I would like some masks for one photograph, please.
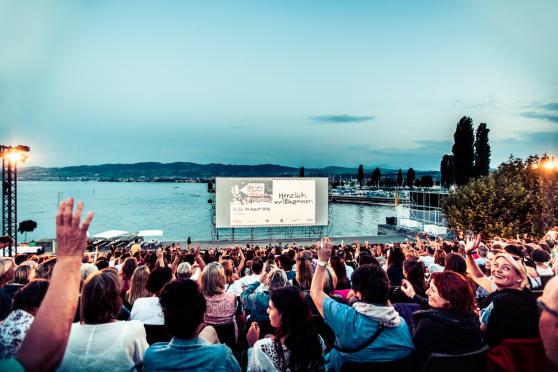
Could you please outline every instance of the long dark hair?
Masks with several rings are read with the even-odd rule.
[[[397,247],[396,247],[392,249],[390,254],[388,258],[388,267],[394,267],[401,268],[402,270],[404,259],[405,261],[405,256],[401,248]]]
[[[350,281],[347,276],[345,263],[342,257],[336,256],[332,256],[330,259],[330,263],[336,275],[338,280],[337,287],[341,289],[350,288]]]
[[[412,258],[409,258],[404,261],[403,265],[407,280],[411,283],[414,289],[420,296],[424,296],[426,291],[425,274],[425,267],[423,262]]]
[[[322,352],[322,348],[319,336],[313,327],[311,311],[302,292],[299,288],[292,286],[287,287],[279,288],[271,292],[270,299],[281,315],[281,326],[275,331],[274,345],[280,358],[280,370],[284,371],[288,368],[292,371],[320,371],[324,370],[324,361]],[[281,341],[285,337],[284,345],[290,350],[290,357],[288,363],[285,358]]]

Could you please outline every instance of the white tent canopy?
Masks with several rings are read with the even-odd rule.
[[[163,230],[142,230],[137,233],[137,236],[144,237],[149,237],[162,236],[163,234]]]
[[[113,238],[128,234],[130,234],[128,232],[120,230],[108,230],[92,236],[95,238],[109,239]]]

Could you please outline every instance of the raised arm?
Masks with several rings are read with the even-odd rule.
[[[239,247],[239,251],[240,261],[238,267],[236,268],[236,272],[239,277],[240,277],[245,266],[245,257],[242,251],[242,248]]]
[[[314,273],[311,285],[310,291],[310,295],[317,309],[322,316],[324,316],[323,303],[328,296],[323,290],[325,275],[326,266],[328,262],[332,252],[331,245],[331,240],[327,237],[323,239],[323,248],[318,248],[318,264]]]
[[[85,222],[80,225],[81,216],[84,206],[82,202],[78,203],[75,213],[72,215],[74,202],[71,198],[61,203],[56,218],[56,240],[58,244],[57,259],[51,279],[49,288],[41,305],[16,357],[24,367],[26,371],[55,370],[59,365],[63,357],[67,344],[71,327],[76,311],[79,295],[80,271],[81,261],[87,242],[87,231],[94,215],[90,212],[87,216]]]
[[[200,248],[198,244],[194,252],[194,258],[196,262],[199,266],[202,273],[206,265],[200,254]]]
[[[472,239],[465,239],[465,255],[467,266],[467,270],[475,282],[476,283],[488,292],[490,293],[494,291],[492,287],[492,281],[486,277],[478,265],[473,256],[477,249],[480,243],[481,239],[481,235],[479,233],[476,238]]]
[[[175,251],[175,256],[171,266],[171,271],[173,276],[175,276],[176,273],[181,260],[181,251],[179,247],[177,247]]]

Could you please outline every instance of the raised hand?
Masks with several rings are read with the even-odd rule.
[[[321,246],[323,247],[318,249],[318,259],[322,262],[328,262],[330,257],[331,257],[332,251],[332,243],[330,238],[329,237],[325,237],[321,239],[323,240]]]
[[[465,243],[465,253],[469,253],[467,254],[474,252],[478,247],[481,241],[481,234],[479,234],[474,238],[466,238]]]
[[[401,290],[406,296],[412,299],[415,295],[416,294],[414,289],[410,282],[407,279],[403,279],[402,281]]]
[[[73,211],[74,201],[73,197],[60,203],[59,210],[56,216],[56,240],[58,245],[57,250],[57,255],[59,258],[66,257],[81,257],[87,245],[87,231],[93,218],[93,212],[88,213],[84,222],[80,224],[84,206],[83,202],[79,202],[75,211]]]
[[[260,330],[259,326],[257,322],[253,322],[247,332],[246,336],[247,342],[249,347],[253,347],[253,345],[257,342],[258,338],[259,340]]]

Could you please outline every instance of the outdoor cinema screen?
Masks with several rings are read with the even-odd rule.
[[[217,177],[216,182],[216,228],[294,226],[322,226],[328,224],[328,178],[221,178]]]

